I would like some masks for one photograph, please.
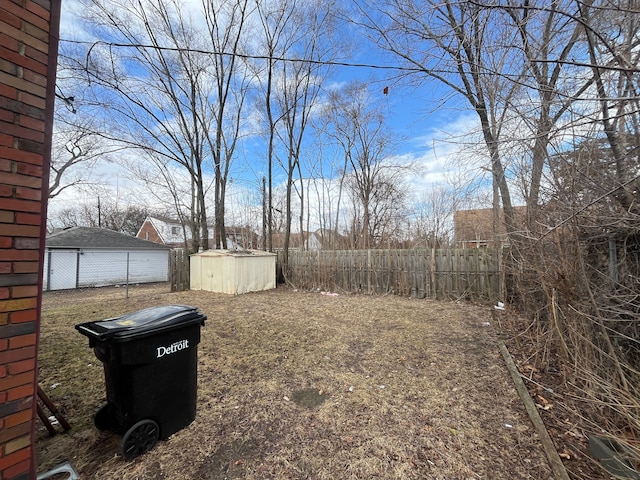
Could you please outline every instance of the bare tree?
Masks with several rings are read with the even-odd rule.
[[[266,212],[267,227],[266,250],[273,251],[273,168],[275,161],[276,126],[281,119],[281,114],[277,114],[274,95],[274,77],[276,73],[277,57],[281,58],[290,50],[293,37],[287,34],[287,28],[292,25],[291,20],[295,13],[294,9],[290,7],[290,2],[286,0],[279,2],[264,2],[255,0],[257,13],[263,30],[262,45],[266,52],[266,58],[263,65],[257,66],[257,72],[263,92],[267,126],[267,192]]]
[[[436,80],[465,101],[477,115],[489,157],[494,189],[494,231],[497,227],[499,200],[504,208],[508,232],[516,231],[511,195],[505,164],[500,152],[502,133],[509,106],[519,88],[519,80],[523,75],[522,62],[513,62],[514,31],[510,31],[491,19],[491,10],[472,2],[442,1],[437,0],[425,2],[390,0],[382,4],[362,0],[357,2],[357,9],[362,19],[359,23],[369,33],[369,37],[381,48],[403,62],[411,76],[420,75],[426,79]]]
[[[354,217],[352,221],[352,231],[355,227],[358,232],[353,234],[355,244],[360,248],[369,248],[381,239],[380,228],[389,219],[386,215],[393,210],[393,203],[402,204],[399,178],[403,175],[403,168],[390,162],[388,158],[392,152],[393,144],[393,135],[380,108],[370,96],[366,85],[355,81],[342,91],[333,94],[328,105],[326,131],[339,145],[344,156],[344,179],[339,182],[346,181],[357,205],[354,209]]]
[[[57,120],[55,134],[53,139],[52,154],[50,167],[49,198],[54,198],[68,188],[91,184],[90,172],[103,153],[98,136],[94,134],[94,130],[80,125],[64,125],[61,120]]]
[[[612,156],[617,184],[615,195],[622,207],[635,213],[640,212],[637,206],[636,195],[640,183],[637,162],[640,155],[640,102],[638,94],[638,80],[640,73],[637,66],[640,61],[640,53],[637,48],[640,35],[640,21],[638,17],[638,7],[635,2],[623,1],[615,8],[605,9],[591,0],[590,2],[578,2],[580,24],[584,27],[588,52],[598,106],[598,115],[593,119],[600,122]]]
[[[110,125],[100,132],[104,137],[144,152],[153,158],[162,158],[184,169],[189,175],[193,193],[188,224],[192,229],[193,249],[208,248],[209,231],[205,193],[205,175],[213,170],[216,181],[216,227],[223,232],[216,238],[224,240],[224,202],[225,184],[239,132],[244,90],[238,86],[244,76],[235,67],[247,11],[247,1],[231,0],[216,4],[202,0],[202,11],[206,25],[197,25],[181,0],[151,0],[144,3],[115,0],[86,0],[85,19],[99,40],[86,50],[64,59],[91,84],[94,104],[102,106]],[[209,35],[202,35],[204,29]]]
[[[212,118],[211,125],[213,132],[205,137],[209,145],[213,159],[215,180],[214,188],[215,202],[215,240],[217,248],[227,248],[227,241],[225,231],[225,193],[231,165],[241,133],[242,113],[249,85],[249,70],[247,65],[241,61],[239,55],[246,53],[244,49],[244,37],[247,20],[251,12],[248,0],[203,0],[205,17],[212,53],[208,56],[212,62],[213,74],[210,80],[213,84],[213,101],[209,100],[206,112],[207,120],[202,126],[209,125],[208,118]]]

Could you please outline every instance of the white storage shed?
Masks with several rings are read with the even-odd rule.
[[[210,250],[196,254],[190,256],[190,290],[204,290],[221,293],[232,294],[241,294],[249,292],[266,290],[276,288],[276,254],[257,250]]]

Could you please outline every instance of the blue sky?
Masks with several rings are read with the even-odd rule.
[[[372,68],[340,66],[335,68],[335,73],[330,80],[336,83],[358,80],[367,82],[373,95],[379,95],[382,101],[382,108],[386,109],[389,127],[400,139],[395,153],[399,158],[416,164],[417,172],[407,181],[416,196],[433,186],[449,184],[453,168],[464,163],[451,161],[467,155],[450,141],[451,136],[458,137],[462,135],[468,140],[475,137],[470,133],[475,127],[475,117],[471,112],[439,106],[444,90],[436,81],[423,81],[419,87],[410,87],[388,79],[396,72]],[[106,164],[96,170],[96,175],[104,182],[106,177],[114,195],[124,198],[140,199],[140,192],[130,175],[113,164]],[[260,177],[264,172],[264,164],[249,159],[261,154],[260,139],[252,139],[241,151],[248,157],[249,167],[241,167],[232,174],[237,184],[245,184],[249,188],[259,187]],[[77,4],[74,0],[65,0],[61,20],[61,40],[82,38],[83,34],[73,14]],[[389,65],[393,62],[368,50],[346,61],[358,64]],[[88,197],[86,191],[72,191],[51,203],[53,211],[69,202]],[[383,93],[384,87],[388,87],[388,96]],[[276,179],[283,178],[281,173]]]

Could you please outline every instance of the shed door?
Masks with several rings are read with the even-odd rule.
[[[49,270],[48,275],[49,280],[48,289],[51,290],[72,289],[76,288],[77,262],[77,251],[73,250],[49,250],[50,258],[48,265]]]

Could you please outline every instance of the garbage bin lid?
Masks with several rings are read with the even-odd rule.
[[[119,317],[97,321],[82,323],[75,326],[78,331],[86,336],[101,340],[125,341],[131,338],[175,328],[198,322],[204,324],[205,317],[196,307],[184,305],[164,305],[145,309],[130,313]]]

